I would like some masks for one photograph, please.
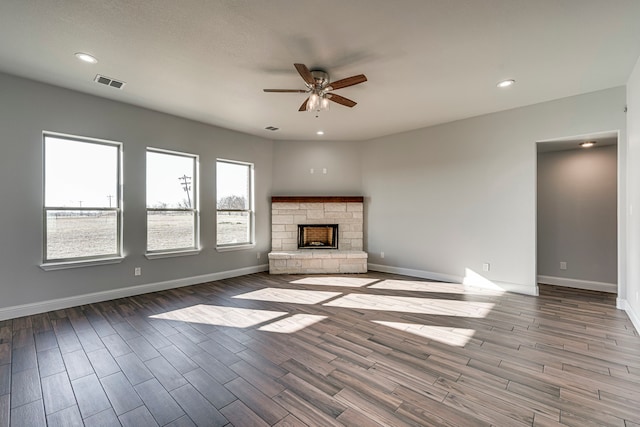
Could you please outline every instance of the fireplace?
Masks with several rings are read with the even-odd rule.
[[[307,274],[366,273],[368,255],[363,250],[363,236],[364,198],[359,196],[272,196],[272,251],[268,254],[269,262],[269,273],[274,274]]]
[[[298,224],[298,249],[338,249],[338,224]]]

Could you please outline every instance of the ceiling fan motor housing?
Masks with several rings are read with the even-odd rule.
[[[329,75],[326,71],[322,70],[311,70],[311,73],[315,81],[315,88],[320,89],[322,89],[326,87],[329,83]]]

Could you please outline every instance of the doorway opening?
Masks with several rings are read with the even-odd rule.
[[[537,142],[536,238],[537,254],[536,270],[537,268],[537,283],[615,293],[618,291],[618,131],[613,131]]]

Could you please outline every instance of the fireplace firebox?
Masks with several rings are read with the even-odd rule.
[[[298,224],[298,249],[338,249],[338,224]]]

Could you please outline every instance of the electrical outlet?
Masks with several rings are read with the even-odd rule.
[[[381,252],[380,255],[381,258],[384,258],[385,256],[384,252]]]
[[[327,168],[323,168],[322,172],[323,174],[327,174]]]
[[[261,256],[260,252],[259,252],[255,255],[257,255],[257,259],[259,260]]]
[[[482,267],[483,271],[487,272],[490,271],[490,263],[483,263]]]
[[[314,174],[315,170],[314,172],[314,168],[310,168],[310,174]]]
[[[134,275],[137,276],[141,276],[141,267],[135,267],[134,271]]]
[[[560,262],[560,269],[563,270],[567,270],[567,262]]]

